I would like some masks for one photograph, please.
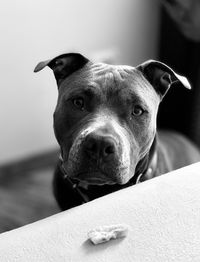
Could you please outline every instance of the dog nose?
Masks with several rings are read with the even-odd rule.
[[[103,136],[95,134],[89,134],[86,138],[84,145],[84,149],[88,156],[94,159],[100,159],[98,158],[106,159],[110,158],[110,157],[115,155],[116,151],[116,147],[115,142],[113,138],[109,136]]]

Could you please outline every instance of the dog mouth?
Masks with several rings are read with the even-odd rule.
[[[68,162],[64,162],[62,165],[63,172],[64,172],[66,177],[74,184],[80,186],[86,187],[94,185],[95,186],[101,186],[106,185],[110,186],[115,185],[123,185],[127,183],[130,178],[129,173],[130,173],[129,166],[120,166],[116,164],[113,168],[113,166],[108,166],[103,168],[101,167],[93,167],[89,165],[87,169],[83,168],[80,167],[82,166],[77,165],[73,165],[74,168],[70,168],[72,167],[66,163]]]
[[[72,176],[74,177],[69,177],[73,183],[77,184],[77,185],[85,188],[91,185],[103,186],[104,185],[113,185],[117,183],[114,179],[112,179],[106,174],[100,171],[91,171],[89,172],[81,172],[75,175]]]

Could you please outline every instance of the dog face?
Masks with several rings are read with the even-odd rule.
[[[133,68],[124,66],[110,66],[103,64],[94,64],[85,66],[85,67],[64,80],[59,87],[59,95],[58,102],[54,116],[54,123],[55,133],[61,147],[64,161],[64,168],[69,176],[78,179],[83,180],[89,183],[105,184],[114,183],[125,184],[133,175],[138,161],[146,154],[150,147],[154,137],[156,129],[156,117],[158,106],[160,100],[158,95],[139,71]]]
[[[68,54],[38,64],[35,71],[38,71],[47,65],[53,69],[58,85],[58,101],[54,115],[54,128],[56,137],[60,145],[63,159],[63,166],[66,172],[69,177],[85,183],[94,185],[115,184],[125,184],[134,176],[136,167],[138,163],[148,152],[154,139],[156,131],[156,119],[159,103],[172,83],[179,80],[187,87],[189,87],[188,83],[185,78],[178,76],[169,68],[164,64],[154,61],[150,61],[142,64],[135,68],[127,66],[116,66],[100,63],[96,64],[89,61],[84,57],[78,54]]]

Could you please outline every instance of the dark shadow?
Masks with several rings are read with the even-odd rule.
[[[121,238],[117,239],[113,239],[107,242],[102,243],[97,245],[94,245],[89,239],[85,241],[82,245],[82,247],[85,253],[89,255],[90,254],[92,254],[96,252],[100,252],[104,251],[108,249],[110,249],[114,246],[118,245],[126,238]]]

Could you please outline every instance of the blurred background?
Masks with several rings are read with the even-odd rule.
[[[34,75],[33,70],[39,61],[49,59],[66,52],[79,52],[94,60],[131,65],[135,66],[148,59],[157,59],[166,63],[179,73],[186,75],[193,86],[193,90],[189,92],[182,87],[171,90],[161,106],[158,122],[159,127],[174,129],[185,134],[200,146],[199,132],[200,128],[199,113],[200,94],[198,88],[200,83],[199,72],[199,39],[196,35],[199,28],[191,34],[184,30],[179,20],[175,19],[182,6],[179,1],[139,0],[56,0],[18,0],[1,0],[0,5],[0,30],[1,34],[0,49],[0,131],[0,233],[24,225],[58,212],[59,211],[51,191],[51,182],[59,151],[53,132],[53,114],[57,99],[57,89],[55,79],[49,67],[40,73]],[[184,5],[185,10],[190,12],[192,7]]]

